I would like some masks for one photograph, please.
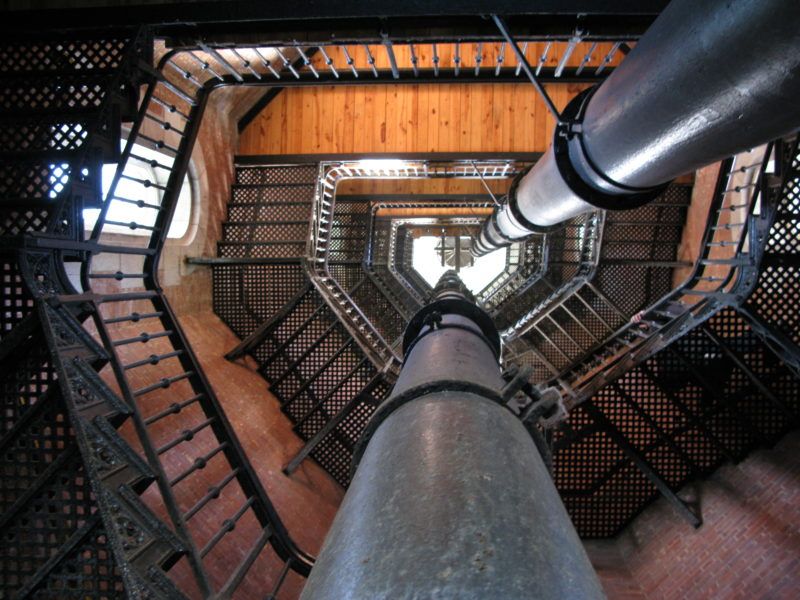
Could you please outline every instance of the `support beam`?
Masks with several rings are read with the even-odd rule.
[[[742,371],[756,389],[781,412],[792,422],[796,420],[797,416],[789,405],[775,395],[767,386],[750,368],[743,357],[742,357],[734,350],[718,335],[707,326],[701,326],[700,331],[713,343],[734,363],[736,367]]]
[[[225,355],[225,358],[230,361],[235,360],[246,354],[261,344],[272,331],[276,327],[286,318],[305,297],[310,292],[312,285],[307,281],[302,289],[277,312],[270,318],[264,322],[234,348]]]
[[[584,405],[588,413],[601,428],[620,448],[631,462],[644,474],[669,503],[673,505],[681,516],[695,528],[701,525],[702,521],[679,496],[675,493],[642,453],[634,446],[628,440],[624,435],[592,401],[586,401]]]
[[[434,300],[413,317],[404,336],[405,363],[391,397],[376,411],[354,453],[355,475],[301,597],[306,600],[438,597],[523,599],[602,598],[602,590],[529,432],[502,402],[504,383],[498,363],[499,337],[488,315],[476,306],[453,271],[447,272],[434,290]]]

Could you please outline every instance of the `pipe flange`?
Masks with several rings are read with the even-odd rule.
[[[500,336],[490,316],[482,309],[473,303],[459,298],[444,298],[433,302],[420,309],[410,320],[404,334],[403,341],[404,357],[406,357],[426,323],[426,318],[429,313],[437,312],[442,315],[451,314],[459,315],[469,319],[475,323],[496,357],[500,357],[501,347]],[[477,336],[480,332],[473,331]]]
[[[504,234],[497,221],[499,212],[499,206],[495,206],[490,216],[490,220],[494,227],[493,233],[496,233],[504,243],[511,244],[518,242],[519,240],[510,237]],[[486,237],[497,246],[502,246],[503,243],[498,244],[489,233],[488,228],[484,228],[483,232]]]
[[[352,479],[369,442],[381,424],[396,410],[402,406],[420,397],[440,392],[459,392],[473,394],[497,403],[508,408],[498,391],[475,383],[456,380],[438,380],[411,388],[396,396],[391,397],[381,404],[367,424],[354,448],[350,475]]]
[[[578,197],[597,208],[608,210],[629,210],[645,205],[661,195],[668,186],[670,182],[651,188],[633,188],[612,180],[599,170],[589,157],[585,147],[581,130],[575,126],[581,124],[586,107],[598,86],[583,91],[571,100],[562,113],[563,122],[556,126],[553,144],[553,149],[557,167],[561,176],[568,186]],[[597,186],[617,190],[618,194],[604,192],[586,183],[585,178],[597,180]],[[580,173],[572,160],[578,160],[584,169]]]

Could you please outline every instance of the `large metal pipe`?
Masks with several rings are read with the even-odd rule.
[[[499,339],[489,317],[468,298],[451,273],[437,288],[435,300],[413,318],[405,336],[406,361],[391,396],[376,412],[356,453],[356,472],[302,594],[303,600],[358,600],[422,598],[587,599],[603,598],[601,587],[533,441],[518,418],[503,405],[499,393],[504,384],[498,364]]]
[[[578,122],[557,127],[553,145],[533,169],[517,182],[506,203],[485,224],[476,246],[479,255],[593,209],[631,208],[655,197],[668,181],[712,162],[787,134],[800,125],[800,3],[796,0],[672,0],[624,61],[599,87],[578,97],[567,110],[566,119]]]

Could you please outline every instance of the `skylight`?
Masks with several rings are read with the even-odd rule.
[[[435,236],[422,236],[414,239],[412,265],[419,274],[431,287],[435,286],[442,274],[454,267],[446,263],[442,265],[441,253],[438,248],[443,238]],[[461,266],[459,276],[468,289],[475,294],[479,293],[505,270],[508,248],[501,248],[487,255],[474,259],[472,266]]]

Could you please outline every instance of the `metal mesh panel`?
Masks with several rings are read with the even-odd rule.
[[[213,309],[237,335],[243,338],[253,331],[259,324],[273,315],[301,289],[307,279],[301,267],[290,265],[257,265],[253,266],[229,265],[218,265],[213,267]]]
[[[753,333],[734,309],[726,309],[711,318],[706,326],[733,352],[742,358],[751,373],[744,372],[721,347],[699,329],[691,332],[597,393],[591,401],[646,460],[671,489],[677,490],[692,476],[709,473],[725,459],[742,457],[756,444],[772,444],[791,425],[792,419],[800,410],[800,383],[791,372]],[[584,406],[578,406],[570,413],[568,430],[557,433],[554,460],[554,478],[577,529],[583,537],[605,537],[615,535],[657,495],[655,485],[639,471],[600,425],[595,423]],[[767,397],[759,384],[771,395],[785,403],[784,407]]]
[[[289,243],[262,243],[240,242],[218,242],[218,252],[220,257],[227,258],[271,258],[298,259],[304,256],[305,250],[305,242]]]
[[[72,438],[64,407],[60,399],[39,400],[45,404],[36,409],[33,417],[24,431],[14,436],[0,456],[0,466],[3,488],[0,497],[0,513],[4,512],[26,491],[65,448]]]
[[[327,435],[315,448],[311,455],[319,464],[323,466],[334,479],[342,486],[348,486],[350,478],[349,474],[351,466],[351,449],[336,435]]]
[[[547,335],[547,332],[552,332],[555,328],[551,325],[540,330],[537,326],[530,330],[524,337],[524,338],[531,346],[537,350],[540,355],[558,370],[565,368],[570,362],[570,354],[566,353],[557,344],[557,340],[552,336]]]
[[[800,178],[796,169],[794,175],[788,178],[784,192],[779,200],[775,222],[771,228],[765,252],[764,263],[756,288],[748,301],[748,307],[770,326],[785,335],[796,344],[800,344],[800,270],[797,259],[800,254]]]
[[[30,578],[89,518],[92,494],[88,478],[83,472],[79,454],[75,451],[60,468],[52,472],[30,500],[5,524],[2,530],[3,543],[0,547],[0,588],[8,595]]]
[[[584,298],[584,290],[581,289],[564,301],[562,311],[567,311],[585,327],[589,334],[580,334],[582,340],[597,339],[602,340],[611,330],[601,317],[593,313],[590,309],[581,299]],[[572,326],[567,330],[571,332],[578,327]]]
[[[375,371],[371,364],[363,363],[354,372],[353,370],[360,362],[359,352],[354,352],[349,361],[343,362],[331,369],[329,374],[326,370],[325,377],[327,381],[325,387],[320,386],[315,398],[323,404],[298,428],[298,432],[304,439],[308,439],[316,433],[349,401],[358,395],[366,385]],[[294,418],[299,418],[304,412]]]
[[[367,232],[369,204],[365,202],[349,202],[337,201],[333,213],[333,220],[328,238],[329,261],[344,260],[361,260],[364,256]]]
[[[11,258],[3,258],[0,264],[0,276],[2,280],[2,301],[0,313],[0,337],[3,337],[33,309],[33,300],[23,284],[21,273],[15,260]]]
[[[778,403],[784,404],[788,410],[796,414],[800,408],[800,384],[793,374],[763,343],[753,332],[745,321],[732,309],[725,309],[709,320],[708,327],[716,333],[731,350],[742,359],[757,380],[756,382],[738,366],[731,366],[731,373],[724,387],[726,396],[735,400],[737,409],[744,415],[745,420],[753,424],[761,439],[770,439],[784,430],[787,424],[787,415],[783,413]],[[765,398],[763,391],[759,390],[759,385],[770,392],[774,399]]]
[[[636,266],[605,264],[601,263],[598,267],[594,282],[596,286],[620,311],[629,317],[666,295],[671,289],[671,268],[666,267],[650,268],[644,268]]]
[[[311,456],[331,474],[335,480],[345,487],[349,486],[353,444],[360,436],[375,409],[375,405],[365,402],[360,402],[347,416],[331,435],[326,436],[324,440],[316,447]],[[379,402],[388,395],[388,387],[380,384],[373,392],[372,396]]]
[[[352,345],[346,350],[336,355],[344,344],[349,341],[349,336],[343,331],[328,335],[303,361],[297,368],[296,377],[282,381],[280,387],[282,395],[287,401],[291,398],[291,403],[286,406],[286,413],[295,421],[301,419],[318,403],[329,402],[332,396],[343,387],[347,387],[349,374],[363,356],[359,351],[353,349]],[[300,434],[307,433],[308,429],[303,429]]]
[[[364,277],[363,268],[359,265],[329,265],[329,272],[334,279],[339,283],[340,287],[346,291],[350,290]]]
[[[233,223],[239,223],[246,224],[259,221],[268,221],[275,222],[276,227],[281,221],[308,221],[310,217],[310,204],[306,203],[254,203],[250,204],[228,204],[228,222]]]
[[[78,150],[86,140],[88,135],[88,123],[87,119],[81,120],[47,119],[43,120],[25,119],[20,118],[14,122],[0,125],[0,143],[6,151],[27,152],[59,150]]]
[[[0,235],[15,235],[26,232],[44,231],[47,226],[50,209],[44,208],[42,209],[16,210],[0,209]]]
[[[243,267],[239,266],[217,265],[212,270],[212,303],[214,312],[241,338],[245,336],[259,325],[258,318],[244,305],[244,290],[242,284],[242,275]]]
[[[782,215],[775,223],[771,230],[766,250],[767,254],[778,253],[800,253],[800,220]],[[800,211],[798,211],[793,217],[800,215]]]
[[[532,352],[524,352],[526,353],[514,357],[513,362],[521,367],[526,365],[532,369],[530,380],[534,382],[539,382],[548,380],[554,374],[550,368],[545,364],[539,356]]]
[[[78,39],[74,40],[65,39],[48,41],[23,42],[19,41],[7,42],[0,47],[0,72],[9,73],[30,71],[54,73],[64,71],[91,71],[115,69],[120,66],[129,40],[124,38],[111,38],[95,40]]]
[[[271,241],[290,240],[301,240],[306,237],[308,230],[308,224],[304,222],[300,223],[261,224],[256,222],[248,224],[244,223],[226,223],[223,228],[224,240],[230,242],[239,242],[269,240]]]
[[[306,166],[291,166],[285,167],[275,166],[237,167],[236,172],[236,184],[264,185],[285,184],[292,184],[299,183],[306,184],[315,182],[318,170],[316,165],[308,165]]]
[[[305,295],[281,320],[273,329],[267,341],[254,350],[253,354],[260,365],[260,370],[265,377],[272,381],[285,372],[292,361],[299,357],[304,348],[303,344],[310,339],[312,331],[322,332],[331,322],[328,308],[322,305],[322,301],[315,289]]]
[[[0,377],[0,391],[2,404],[0,408],[0,437],[10,430],[19,420],[43,395],[54,381],[54,371],[47,362],[49,357],[47,349],[42,340],[35,338],[32,342],[17,348],[15,355],[6,360],[5,364],[6,370]]]
[[[99,522],[88,534],[80,545],[67,554],[62,560],[57,569],[49,573],[46,579],[30,596],[37,600],[59,600],[73,598],[77,600],[92,599],[104,600],[123,596],[125,592],[121,576],[113,560],[109,543],[103,526]]]
[[[50,200],[55,197],[69,181],[70,164],[60,162],[56,164],[26,163],[4,163],[0,169],[0,197],[17,200],[24,199],[31,199]]]
[[[49,76],[25,76],[6,78],[0,85],[0,107],[9,112],[24,112],[28,114],[32,111],[36,112],[55,111],[65,112],[78,111],[99,107],[103,101],[107,92],[108,76],[83,73],[79,75],[62,75],[57,82]]]
[[[302,361],[302,355],[313,343],[320,339],[336,320],[326,306],[314,314],[311,318],[306,320],[286,338],[291,341],[284,345],[281,351],[286,359],[292,361]],[[302,362],[297,364],[301,367],[300,373],[303,375]],[[277,334],[273,339],[278,339]]]
[[[550,319],[554,322],[558,324],[563,331],[562,336],[568,337],[570,346],[577,344],[578,351],[584,351],[594,345],[597,338],[591,336],[591,332],[583,322],[584,313],[588,312],[583,306],[578,307],[572,306],[576,301],[573,299],[568,299],[565,303],[553,310],[549,315]],[[577,310],[577,313],[571,311],[569,306],[565,307],[568,303]]]
[[[750,307],[771,326],[784,333],[796,344],[800,345],[800,274],[797,269],[787,266],[768,266],[761,272],[757,288],[749,300]]]
[[[390,343],[402,334],[406,324],[404,319],[375,285],[370,281],[365,281],[352,296],[353,301],[361,308],[365,315],[375,326],[386,341]]]
[[[292,205],[289,203],[297,203],[310,204],[314,196],[315,184],[285,185],[276,184],[264,185],[233,186],[231,202],[236,206],[241,205],[257,204],[261,203],[282,205]]]

